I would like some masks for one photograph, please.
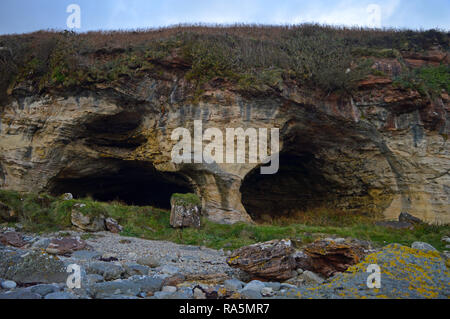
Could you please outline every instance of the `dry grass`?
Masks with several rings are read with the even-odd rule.
[[[293,81],[298,85],[320,88],[325,91],[351,91],[358,80],[367,75],[371,61],[354,53],[381,49],[412,50],[423,50],[436,46],[449,51],[449,32],[436,30],[420,31],[386,29],[380,30],[312,25],[287,26],[235,25],[229,26],[180,25],[167,28],[127,31],[75,33],[71,32],[41,31],[28,34],[0,36],[0,46],[9,48],[13,56],[2,60],[1,89],[25,80],[32,81],[38,90],[55,87],[87,86],[91,83],[116,81],[121,75],[135,76],[147,72],[160,72],[158,62],[176,52],[190,66],[185,72],[187,78],[200,86],[215,77],[225,78],[244,89],[251,89],[276,86],[281,81]],[[345,71],[349,68],[353,69],[350,73]]]
[[[286,226],[292,224],[298,223],[299,224],[315,226],[351,226],[361,224],[369,224],[373,223],[381,218],[381,216],[372,213],[352,212],[344,211],[333,208],[325,207],[317,207],[306,210],[294,210],[289,212],[285,212],[280,216],[275,216],[263,215],[260,220],[261,224]]]

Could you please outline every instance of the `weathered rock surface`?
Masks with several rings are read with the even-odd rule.
[[[437,252],[437,249],[435,248],[431,245],[427,243],[423,242],[414,242],[413,244],[412,242],[411,248],[426,251],[432,251]]]
[[[422,220],[409,214],[405,212],[402,212],[399,216],[399,222],[407,223],[415,225],[423,223]]]
[[[23,239],[23,235],[19,233],[15,232],[5,232],[7,233],[0,234],[0,243],[5,244],[3,245],[8,245],[16,247],[22,247],[26,245],[28,243]]]
[[[97,262],[92,262],[86,265],[86,272],[89,274],[95,274],[100,275],[107,280],[113,280],[121,278],[124,273],[125,273],[125,269],[122,266],[106,262],[102,262],[101,261]]]
[[[83,250],[79,250],[72,253],[72,258],[89,261],[90,260],[96,260],[100,259],[101,255],[99,252],[93,251]]]
[[[182,197],[179,197],[174,195],[171,199],[171,206],[170,225],[175,228],[180,228],[189,227],[200,228],[201,224],[201,208],[200,203],[190,201]]]
[[[160,266],[160,262],[157,258],[150,256],[145,256],[143,257],[138,259],[137,262],[138,264],[146,266],[153,268],[159,267]]]
[[[339,272],[342,272],[352,265],[359,263],[365,255],[364,250],[359,244],[346,242],[336,242],[332,240],[319,240],[310,244],[303,248],[303,254],[295,256],[297,267],[305,270],[309,270],[315,273],[320,274],[326,278],[330,277]]]
[[[120,233],[123,229],[123,227],[114,219],[109,217],[105,219],[105,225],[107,230],[113,233]]]
[[[105,230],[105,217],[103,216],[92,216],[86,215],[84,214],[75,207],[74,207],[71,213],[71,220],[72,224],[81,229],[85,231],[94,232],[102,231]]]
[[[294,248],[290,240],[275,240],[267,242],[255,244],[238,249],[231,254],[226,262],[232,267],[235,267],[243,270],[253,276],[266,279],[283,280],[291,278],[293,272],[296,268],[296,263],[293,256]]]
[[[21,284],[42,283],[58,283],[66,281],[67,277],[66,269],[64,263],[56,259],[51,256],[45,255],[39,252],[27,252],[12,250],[0,250],[0,278],[11,280]]]
[[[263,95],[245,94],[229,86],[208,86],[196,98],[192,97],[192,84],[179,75],[185,71],[173,56],[165,65],[170,66],[161,77],[144,76],[72,91],[40,93],[28,83],[19,83],[10,90],[9,101],[0,111],[0,188],[36,192],[44,190],[59,194],[70,192],[77,198],[92,194],[94,198],[110,200],[122,196],[130,202],[154,203],[167,207],[172,192],[194,192],[202,198],[202,213],[211,220],[222,223],[247,222],[267,215],[275,217],[288,213],[313,208],[323,204],[349,212],[366,212],[383,213],[386,219],[397,220],[400,213],[404,211],[427,222],[449,223],[450,169],[449,143],[445,139],[450,135],[448,94],[429,98],[413,90],[405,90],[392,85],[392,79],[403,66],[395,59],[376,59],[374,68],[387,74],[382,77],[371,76],[352,96],[328,95],[317,93],[286,81]],[[180,126],[192,131],[194,120],[203,120],[203,128],[280,128],[280,170],[275,176],[260,176],[258,163],[235,164],[173,163],[170,154],[177,141],[171,139],[172,132]],[[442,55],[431,50],[420,55],[401,51],[406,63],[414,67],[436,63]]]
[[[71,253],[78,250],[82,250],[86,248],[86,243],[85,241],[78,238],[55,238],[50,241],[50,242],[46,249],[47,252],[51,254],[59,255],[63,255]]]
[[[433,298],[447,299],[450,294],[450,273],[443,260],[437,252],[424,252],[404,246],[395,244],[387,246],[380,251],[369,255],[360,263],[351,267],[344,273],[337,274],[327,283],[312,289],[301,288],[290,290],[290,296],[294,298],[336,298],[340,299],[379,298],[410,298],[414,299]],[[367,268],[373,264],[379,265],[381,272],[381,286],[377,289],[369,288],[367,284],[368,273]]]

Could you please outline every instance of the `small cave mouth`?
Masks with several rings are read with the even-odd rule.
[[[52,180],[49,185],[49,192],[54,195],[60,195],[66,193],[70,193],[76,198],[84,198],[89,197],[95,200],[106,202],[117,201],[130,205],[139,206],[151,206],[164,209],[170,209],[170,200],[173,193],[195,193],[194,189],[189,181],[183,175],[176,173],[159,172],[150,163],[120,161],[112,164],[111,169],[90,175],[80,177],[76,175],[80,172],[64,172]],[[110,163],[104,165],[107,167]]]

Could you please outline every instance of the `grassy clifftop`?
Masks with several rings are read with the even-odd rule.
[[[157,30],[128,32],[92,32],[81,34],[69,32],[51,32],[43,31],[30,34],[0,36],[0,47],[5,48],[0,53],[1,75],[0,89],[4,91],[23,81],[29,81],[38,90],[59,87],[88,86],[94,83],[112,83],[123,78],[149,76],[162,79],[167,71],[175,71],[194,83],[197,88],[214,79],[223,79],[244,90],[261,90],[265,87],[277,88],[282,81],[290,81],[298,85],[321,89],[326,92],[340,90],[348,92],[354,89],[357,82],[369,74],[373,58],[401,58],[400,51],[420,52],[436,47],[445,52],[449,50],[449,33],[435,30],[422,32],[406,30],[372,30],[357,28],[338,28],[315,25],[295,26],[237,26],[225,27],[183,26]],[[444,71],[448,75],[448,66]]]

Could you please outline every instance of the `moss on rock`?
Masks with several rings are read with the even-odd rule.
[[[346,299],[385,298],[411,298],[415,299],[446,298],[450,297],[450,273],[443,259],[438,252],[417,250],[397,244],[392,244],[385,247],[380,251],[367,256],[364,261],[347,269],[345,273],[338,274],[327,283],[316,288],[302,289],[290,292],[291,294],[301,298],[342,298]],[[367,287],[367,279],[371,273],[366,271],[371,264],[379,265],[381,273],[380,277],[381,287],[372,289]]]
[[[195,194],[191,193],[183,194],[176,193],[172,195],[171,199],[171,203],[179,205],[184,205],[182,206],[191,205],[199,206],[201,205],[201,201],[199,197]]]

